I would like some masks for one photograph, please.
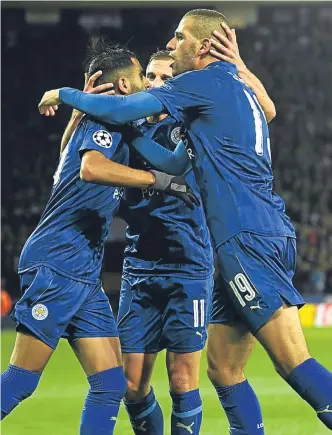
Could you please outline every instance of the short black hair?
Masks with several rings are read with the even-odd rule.
[[[151,55],[149,61],[148,60],[148,65],[154,60],[172,60],[172,58],[170,54],[170,51],[166,50],[159,50],[157,51]]]
[[[126,47],[121,45],[121,44],[108,41],[105,36],[98,35],[92,37],[89,45],[87,49],[87,55],[84,63],[85,71],[87,71],[89,77],[101,69],[103,73],[95,83],[95,86],[109,82],[115,82],[118,77],[119,73],[125,69],[133,66],[133,62],[132,59],[137,57],[134,53]]]

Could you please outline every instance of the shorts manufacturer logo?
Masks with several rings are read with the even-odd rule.
[[[32,316],[37,320],[43,320],[47,318],[48,314],[48,310],[46,306],[42,304],[36,304],[32,309]]]
[[[112,137],[107,131],[103,130],[98,130],[100,131],[95,132],[93,136],[93,141],[98,145],[105,148],[110,148],[112,145]]]
[[[259,302],[258,300],[257,305],[254,305],[248,307],[252,310],[264,309],[260,306],[260,300]]]

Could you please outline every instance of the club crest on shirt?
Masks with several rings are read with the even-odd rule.
[[[172,142],[176,144],[176,145],[180,142],[181,136],[180,131],[181,133],[181,128],[179,127],[175,127],[171,132],[171,138]]]
[[[103,130],[98,130],[100,131],[96,131],[93,135],[93,141],[98,145],[105,148],[110,148],[112,145],[112,137],[107,131]]]
[[[47,318],[48,314],[48,310],[46,306],[42,304],[36,304],[32,309],[32,316],[37,320],[43,320]]]

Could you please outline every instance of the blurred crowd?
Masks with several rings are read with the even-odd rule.
[[[111,39],[128,44],[145,63],[156,47],[163,48],[185,9],[156,9],[113,12],[110,20],[88,20],[89,16],[78,10],[62,11],[59,22],[52,24],[32,24],[27,22],[24,10],[3,10],[2,45],[2,274],[7,288],[13,296],[18,296],[17,262],[23,245],[38,221],[48,198],[58,160],[61,136],[70,113],[67,108],[61,107],[55,118],[49,119],[38,115],[37,103],[45,90],[63,86],[81,87],[83,79],[82,63],[86,46],[91,33],[95,33],[99,24],[103,26],[102,33],[107,33]],[[317,5],[313,14],[312,8],[298,7],[287,14],[287,7],[263,7],[257,24],[237,31],[241,54],[248,66],[264,83],[276,105],[277,116],[270,125],[272,151],[276,190],[286,201],[287,211],[296,227],[298,238],[298,257],[295,284],[302,293],[332,294],[332,84],[332,8],[322,12]],[[105,271],[109,267],[105,261]]]

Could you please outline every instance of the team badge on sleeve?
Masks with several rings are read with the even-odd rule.
[[[176,145],[180,142],[181,136],[181,128],[179,127],[177,127],[173,129],[171,133],[171,139]]]
[[[110,148],[112,145],[112,138],[111,134],[104,130],[99,130],[95,132],[93,136],[93,141],[98,145],[105,148]]]

